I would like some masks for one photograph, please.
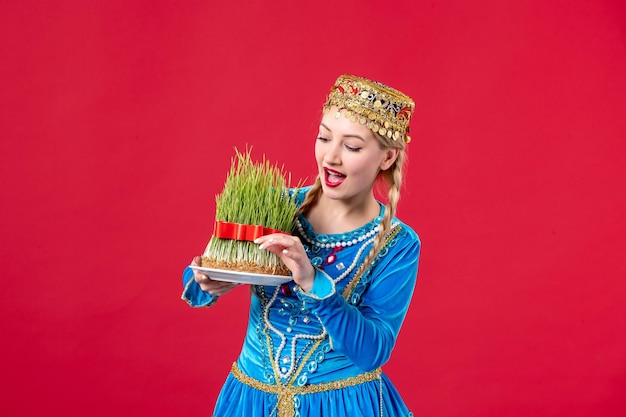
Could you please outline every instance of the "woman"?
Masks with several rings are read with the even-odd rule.
[[[420,240],[413,230],[395,217],[401,183],[409,121],[414,109],[413,101],[407,96],[382,84],[359,77],[344,75],[337,79],[328,96],[315,146],[318,175],[313,185],[296,191],[299,208],[294,235],[270,234],[256,239],[259,249],[276,253],[291,271],[293,281],[281,286],[252,285],[250,320],[242,352],[223,386],[214,411],[214,416],[407,416],[411,414],[393,385],[380,368],[389,359],[412,296],[417,274]],[[183,298],[192,306],[209,306],[237,284],[212,280],[207,276],[187,268],[183,276],[184,286]],[[387,205],[375,199],[374,187],[378,180],[387,185]],[[200,265],[200,257],[195,257],[191,265]]]

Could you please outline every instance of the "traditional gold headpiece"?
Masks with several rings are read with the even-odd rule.
[[[415,107],[413,100],[404,94],[381,83],[352,75],[341,75],[336,81],[330,92],[324,105],[324,112],[328,113],[333,105],[340,110],[345,109],[344,116],[354,122],[358,122],[368,127],[374,132],[394,140],[404,140],[407,144],[411,140],[409,136],[409,122]],[[340,117],[339,111],[335,117]]]

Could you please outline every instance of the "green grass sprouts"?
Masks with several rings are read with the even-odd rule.
[[[262,162],[254,162],[251,157],[250,149],[242,153],[235,149],[236,154],[231,163],[231,168],[221,193],[216,196],[216,205],[215,220],[250,225],[257,225],[290,233],[294,230],[297,205],[293,196],[289,192],[291,176],[285,174],[284,167],[273,166],[264,156]],[[261,250],[253,242],[218,238],[213,235],[203,255],[203,266],[215,268],[278,275],[288,275],[289,271],[278,257],[270,252]]]

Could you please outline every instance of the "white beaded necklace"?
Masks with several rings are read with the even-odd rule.
[[[371,238],[364,242],[364,244],[360,247],[355,256],[352,262],[348,268],[341,274],[334,279],[334,283],[337,283],[343,279],[352,272],[352,271],[356,266],[361,255],[365,249],[374,239],[374,237],[371,237]]]
[[[375,234],[379,231],[379,227],[378,226],[372,231],[376,232],[368,240],[364,242],[357,252],[351,264],[343,273],[338,276],[333,280],[335,284],[337,283],[349,275],[356,266],[363,252],[368,246],[369,244],[373,242],[375,238]],[[391,229],[398,225],[398,223],[393,223]]]
[[[324,248],[347,247],[355,245],[361,242],[374,236],[380,229],[380,225],[376,225],[373,229],[362,235],[357,238],[346,241],[339,241],[330,243],[320,242],[314,239],[312,239],[306,234],[302,225],[298,218],[296,221],[296,226],[301,235],[309,244],[314,245],[318,247]]]

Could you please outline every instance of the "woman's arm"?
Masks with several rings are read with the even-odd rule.
[[[334,350],[342,353],[364,371],[371,371],[383,365],[389,359],[410,303],[416,280],[420,247],[420,240],[409,228],[407,233],[382,257],[372,271],[369,286],[362,295],[357,306],[348,303],[341,294],[336,292],[329,277],[323,273],[316,273],[316,281],[310,293],[301,291],[297,294],[319,318],[327,331]]]

